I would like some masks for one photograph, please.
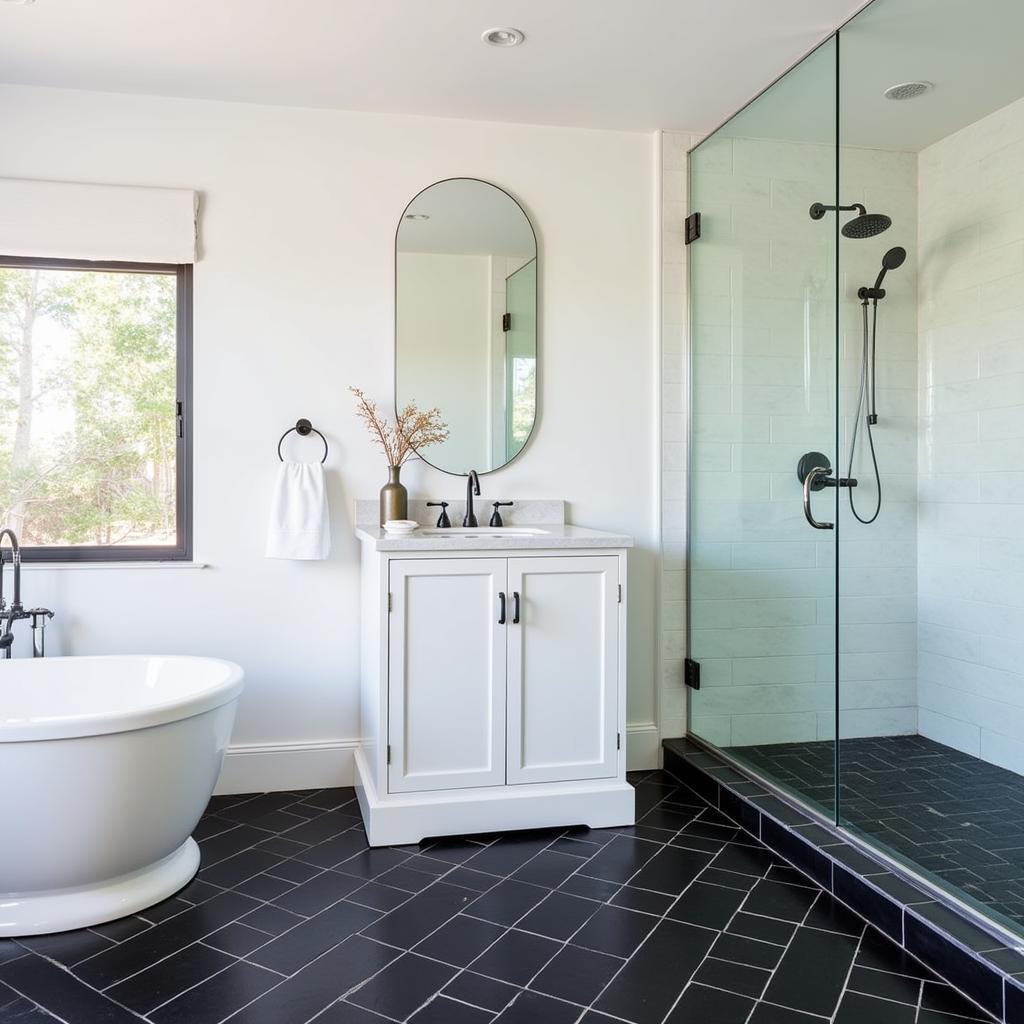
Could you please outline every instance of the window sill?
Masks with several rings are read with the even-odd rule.
[[[22,569],[28,571],[63,570],[140,570],[181,571],[200,570],[208,567],[208,563],[193,561],[175,560],[155,561],[74,561],[62,562],[22,561]]]

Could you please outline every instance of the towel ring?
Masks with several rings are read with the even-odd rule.
[[[284,432],[278,442],[277,451],[280,461],[284,461],[281,449],[283,441],[288,434],[292,432],[296,432],[301,436],[307,436],[312,433],[317,434],[320,438],[324,445],[324,453],[322,459],[320,460],[321,464],[325,463],[328,456],[329,450],[327,441],[323,434],[313,426],[308,419],[302,418],[297,421],[295,426],[290,428]]]

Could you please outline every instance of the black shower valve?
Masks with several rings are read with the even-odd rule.
[[[828,487],[856,487],[858,483],[856,478],[841,478],[837,479],[831,475],[832,470],[831,461],[824,453],[811,451],[804,454],[798,462],[797,475],[799,480],[802,485],[809,473],[818,466],[827,469],[829,476],[817,475],[809,488],[813,491],[819,491]]]

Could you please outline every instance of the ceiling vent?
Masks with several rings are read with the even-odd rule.
[[[885,98],[892,100],[907,100],[917,98],[929,90],[933,87],[932,83],[925,81],[913,81],[895,85],[885,90],[884,94]]]

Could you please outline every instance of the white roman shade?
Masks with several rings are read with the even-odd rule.
[[[198,195],[193,190],[75,183],[0,178],[0,255],[11,256],[179,264],[194,263],[196,255]]]

